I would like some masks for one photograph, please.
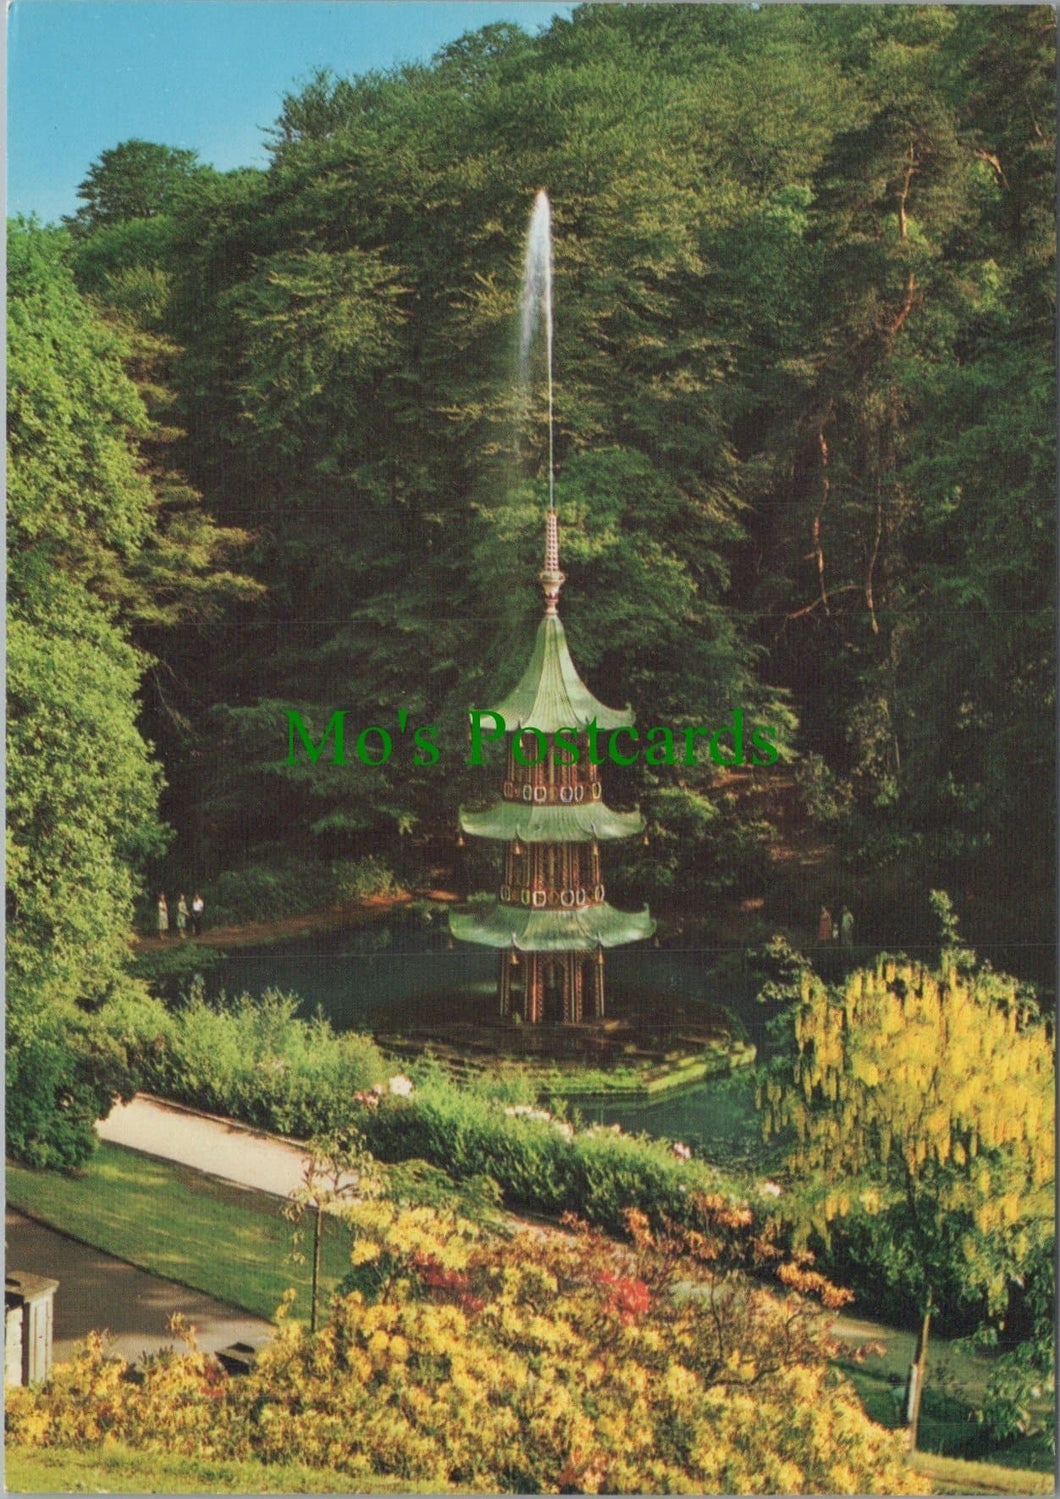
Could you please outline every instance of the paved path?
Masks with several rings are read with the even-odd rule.
[[[148,1155],[179,1163],[233,1183],[283,1197],[289,1196],[303,1185],[310,1153],[296,1143],[236,1123],[138,1094],[128,1105],[116,1105],[107,1119],[95,1125],[101,1139]]]
[[[273,1333],[271,1324],[246,1312],[170,1280],[158,1277],[8,1209],[5,1216],[6,1264],[9,1269],[24,1269],[60,1281],[54,1304],[54,1361],[68,1361],[77,1342],[93,1329],[110,1329],[114,1350],[131,1363],[146,1352],[175,1344],[165,1325],[171,1313],[181,1312],[195,1328],[201,1348],[212,1352],[236,1341],[257,1342]]]

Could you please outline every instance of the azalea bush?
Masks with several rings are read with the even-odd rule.
[[[786,1259],[746,1208],[706,1195],[696,1199],[696,1230],[651,1230],[642,1214],[628,1216],[629,1247],[619,1246],[582,1224],[568,1222],[565,1232],[526,1230],[504,1241],[432,1208],[402,1209],[390,1200],[365,1204],[351,1211],[359,1288],[336,1300],[327,1326],[313,1335],[287,1318],[248,1376],[226,1380],[202,1353],[164,1355],[150,1362],[140,1383],[130,1383],[96,1338],[43,1387],[9,1393],[9,1439],[25,1445],[127,1443],[147,1450],[306,1463],[357,1477],[374,1473],[494,1492],[914,1493],[918,1482],[904,1465],[901,1440],[869,1421],[850,1386],[828,1366],[827,1314],[846,1299],[802,1258]],[[778,1283],[776,1291],[722,1268],[736,1248]]]

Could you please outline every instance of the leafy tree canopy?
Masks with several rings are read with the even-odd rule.
[[[103,151],[77,189],[82,205],[69,223],[76,231],[85,232],[138,219],[151,219],[177,209],[183,195],[192,190],[206,177],[213,175],[213,169],[200,163],[196,151],[175,148],[131,137],[115,147]]]
[[[784,1210],[802,1230],[827,1237],[832,1219],[886,1213],[897,1270],[913,1289],[923,1326],[918,1358],[922,1383],[931,1313],[936,1309],[938,1288],[956,1248],[966,1291],[978,1291],[994,1315],[1005,1312],[1011,1289],[1052,1234],[1055,1169],[1054,1052],[1044,1024],[1023,1001],[1014,982],[988,971],[962,971],[949,952],[939,972],[888,959],[852,975],[840,991],[832,990],[805,971],[794,1011],[795,1062],[781,1062],[759,1091],[768,1132],[790,1134],[789,1165],[797,1184]]]

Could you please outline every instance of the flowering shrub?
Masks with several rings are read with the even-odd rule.
[[[155,1450],[302,1462],[348,1474],[388,1473],[407,1480],[501,1492],[912,1493],[917,1487],[903,1463],[900,1440],[869,1422],[850,1387],[825,1363],[831,1348],[817,1300],[833,1306],[845,1299],[802,1260],[786,1261],[747,1209],[705,1196],[696,1201],[696,1228],[651,1230],[642,1214],[629,1215],[630,1248],[570,1221],[564,1233],[529,1229],[502,1241],[428,1207],[405,1210],[385,1200],[352,1209],[355,1262],[378,1270],[360,1289],[337,1299],[327,1326],[313,1335],[286,1318],[248,1376],[225,1381],[199,1352],[155,1360],[139,1384],[123,1380],[121,1361],[107,1361],[98,1338],[41,1388],[9,1392],[9,1438],[23,1444],[93,1445],[115,1440]],[[760,1268],[776,1267],[789,1289],[777,1297],[744,1276],[720,1269],[737,1239]]]
[[[659,1223],[663,1215],[680,1221],[687,1213],[690,1194],[706,1190],[736,1197],[742,1191],[733,1176],[675,1150],[668,1142],[626,1135],[619,1130],[597,1127],[577,1132],[544,1110],[480,1096],[447,1080],[426,1078],[410,1099],[385,1098],[375,1110],[359,1109],[357,1122],[374,1157],[387,1163],[418,1158],[441,1167],[457,1180],[486,1176],[496,1181],[508,1206],[557,1216],[569,1211],[608,1231],[624,1233],[626,1209],[637,1208]]]

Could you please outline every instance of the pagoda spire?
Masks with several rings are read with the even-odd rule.
[[[546,616],[558,616],[558,596],[567,576],[560,570],[559,561],[558,530],[558,519],[554,505],[550,505],[546,515],[544,567],[538,576],[544,593]]]
[[[569,653],[557,603],[565,577],[559,566],[558,515],[551,504],[546,513],[544,567],[538,575],[546,603],[531,658],[518,684],[492,713],[508,737],[507,772],[501,796],[481,810],[460,809],[460,829],[472,837],[496,840],[505,846],[503,882],[496,902],[465,912],[449,912],[451,936],[499,952],[498,997],[500,1016],[534,1024],[551,1021],[574,1025],[605,1019],[604,949],[644,940],[656,930],[648,910],[623,912],[608,904],[600,857],[600,844],[640,834],[646,825],[640,811],[615,811],[607,805],[590,748],[591,733],[632,726],[632,709],[611,709],[597,700],[580,678]],[[578,752],[572,758],[554,739],[559,732],[576,735]]]

